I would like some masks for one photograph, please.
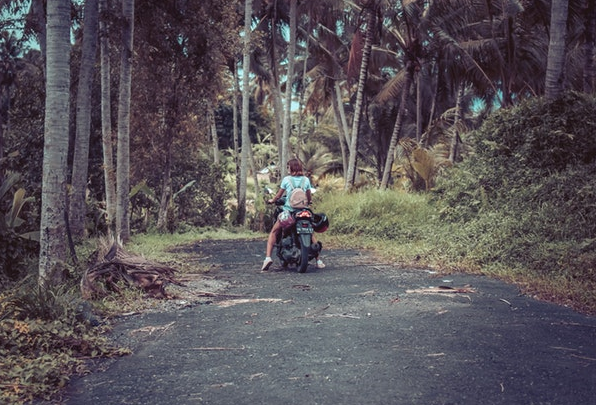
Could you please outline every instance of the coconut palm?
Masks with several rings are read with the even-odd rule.
[[[588,0],[585,13],[585,26],[583,50],[583,84],[582,88],[584,92],[591,93],[596,89],[596,65],[594,62],[594,49],[596,45],[596,0]]]
[[[66,226],[65,222],[66,206],[66,179],[69,132],[70,60],[70,0],[55,0],[47,3],[47,31],[48,39],[46,73],[46,104],[44,134],[44,147],[40,239],[39,282],[42,286],[61,281],[63,276],[60,265],[66,261]]]
[[[86,0],[84,8],[84,18],[81,63],[78,83],[76,107],[76,131],[71,182],[72,190],[69,201],[69,225],[73,236],[82,237],[84,233],[86,213],[86,198],[90,132],[91,128],[91,86],[93,81],[98,35],[98,0]]]
[[[236,223],[241,225],[245,224],[246,208],[247,181],[251,142],[249,132],[250,85],[249,80],[249,68],[251,59],[252,17],[252,0],[245,0],[244,37],[243,60],[242,91],[241,137],[242,143],[241,149],[240,170],[240,182],[238,190],[238,202]]]
[[[99,11],[100,15],[99,24],[99,28],[101,79],[101,106],[102,140],[103,164],[106,210],[106,222],[110,231],[113,231],[113,226],[116,215],[116,171],[114,166],[113,151],[111,109],[110,61],[110,57],[108,35],[108,25],[107,18],[108,4],[107,0],[99,0]]]
[[[364,42],[358,77],[358,84],[356,94],[356,103],[354,109],[354,117],[352,123],[352,128],[349,149],[349,155],[345,188],[350,189],[354,186],[356,173],[358,141],[360,133],[360,127],[363,109],[364,109],[364,88],[367,81],[370,57],[374,38],[374,33],[377,26],[377,14],[379,3],[377,0],[363,0],[361,4],[365,17],[365,27]]]
[[[297,18],[297,0],[289,0],[290,4],[289,17],[290,22],[289,27],[289,40],[287,56],[286,85],[286,89],[284,109],[284,122],[281,143],[281,159],[279,167],[280,167],[282,176],[286,175],[286,164],[289,160],[290,154],[290,144],[289,140],[291,131],[291,113],[293,81],[296,48]]]
[[[596,36],[596,1],[592,0],[568,0],[568,12],[566,24],[565,39],[564,65],[563,88],[590,93],[594,90],[594,82],[596,75],[596,66],[594,63],[594,44]]]
[[[130,210],[129,203],[130,181],[130,115],[132,70],[134,19],[134,0],[122,0],[122,42],[118,110],[118,130],[117,153],[117,209],[116,226],[117,234],[122,241],[126,242],[130,237]]]
[[[348,160],[348,147],[350,136],[348,121],[344,100],[346,93],[346,74],[349,51],[349,41],[347,37],[351,23],[336,0],[328,0],[319,2],[308,2],[304,14],[309,16],[308,20],[309,24],[302,26],[302,34],[308,46],[309,60],[305,61],[304,82],[309,84],[302,91],[307,94],[304,107],[306,112],[317,117],[324,116],[330,107],[337,129],[338,143],[342,157],[344,177],[347,172]]]
[[[289,11],[286,2],[280,2],[276,0],[263,0],[255,2],[253,8],[256,19],[254,30],[257,34],[253,37],[261,36],[262,40],[260,46],[254,46],[251,55],[250,69],[255,76],[256,83],[255,90],[261,95],[254,98],[261,102],[266,101],[270,104],[273,111],[275,141],[278,147],[278,161],[283,162],[283,137],[284,107],[282,103],[281,80],[283,73],[280,62],[285,58],[287,44],[284,39],[284,31],[288,29]],[[285,165],[280,167],[282,175],[285,170]]]
[[[568,7],[568,0],[552,0],[549,47],[547,68],[546,73],[545,96],[552,99],[558,97],[564,89],[564,70],[565,56]]]
[[[498,100],[498,105],[510,105],[514,99],[541,92],[540,73],[546,55],[540,34],[539,13],[534,13],[536,4],[524,9],[518,0],[509,0],[503,3],[487,5],[466,0],[449,0],[432,2],[412,1],[396,7],[394,17],[388,20],[391,24],[386,26],[386,48],[393,50],[400,60],[396,66],[398,72],[376,97],[376,102],[385,105],[389,100],[406,97],[411,90],[403,85],[417,81],[417,107],[411,110],[417,112],[416,129],[429,124],[444,111],[454,107],[456,103],[463,107],[462,101],[470,99],[472,95],[485,100],[490,104]],[[394,130],[403,128],[403,123],[396,121],[388,153],[381,187],[386,187],[389,180],[391,166],[388,161],[392,161],[397,138],[402,136]],[[456,137],[452,143],[455,153],[458,146]],[[421,103],[432,107],[425,112]],[[405,115],[398,113],[398,118],[403,119]],[[461,109],[461,116],[465,116],[465,109]],[[400,109],[405,107],[405,103],[400,103]],[[418,132],[416,137],[421,138]]]

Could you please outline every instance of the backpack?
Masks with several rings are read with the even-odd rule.
[[[298,188],[293,184],[294,178],[290,179],[290,183],[292,187],[288,194],[289,196],[289,204],[291,208],[295,209],[306,208],[308,205],[308,199],[305,190],[303,189],[304,185],[305,178],[303,177],[300,183]]]

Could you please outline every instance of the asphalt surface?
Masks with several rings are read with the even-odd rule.
[[[260,271],[265,241],[204,241],[189,247],[197,261],[210,261],[214,266],[206,278],[214,294],[197,293],[196,300],[174,300],[176,307],[121,318],[114,328],[114,337],[133,348],[133,355],[99,364],[96,372],[72,381],[65,393],[65,404],[439,404],[596,404],[596,319],[522,295],[514,286],[481,276],[457,275],[439,276],[428,270],[407,269],[376,261],[371,255],[353,250],[324,251],[325,269],[310,267],[305,275],[275,266],[267,274]],[[205,289],[191,283],[187,288]]]

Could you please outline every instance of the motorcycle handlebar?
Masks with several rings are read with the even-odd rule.
[[[274,201],[271,199],[266,200],[266,203],[269,204],[275,204],[277,206],[281,206],[285,204],[285,198],[281,198],[275,201]]]
[[[271,199],[266,200],[266,203],[269,204],[274,204],[277,206],[283,206],[285,203],[285,198],[281,198],[275,201],[275,202]],[[311,206],[312,204],[312,200],[308,205]]]

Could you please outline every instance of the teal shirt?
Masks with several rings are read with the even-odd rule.
[[[308,177],[304,176],[285,176],[282,180],[280,188],[286,190],[286,199],[285,203],[283,207],[284,210],[292,210],[289,204],[289,192],[296,188],[301,188],[305,191],[312,189],[312,186]]]

